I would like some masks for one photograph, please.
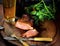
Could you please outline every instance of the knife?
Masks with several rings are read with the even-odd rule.
[[[39,38],[36,37],[34,38],[22,38],[19,40],[28,41],[26,40],[31,41],[46,41],[50,42],[54,40],[51,38],[41,38],[37,37]],[[15,38],[11,37],[4,37],[5,40],[17,40]]]

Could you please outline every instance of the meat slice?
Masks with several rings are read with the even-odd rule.
[[[15,25],[16,27],[21,29],[26,30],[33,29],[32,24],[33,26],[33,22],[31,18],[31,21],[29,17],[27,16],[29,15],[23,15],[22,18],[17,21]]]
[[[21,22],[16,22],[16,25],[14,25],[18,28],[25,30],[33,29],[34,28],[29,25],[29,24]]]
[[[33,30],[30,30],[23,34],[23,37],[32,37],[37,35],[38,33],[36,29],[31,29]]]

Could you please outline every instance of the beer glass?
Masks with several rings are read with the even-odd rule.
[[[15,18],[16,10],[16,0],[3,0],[4,13],[4,18],[6,22],[13,23],[15,22]]]

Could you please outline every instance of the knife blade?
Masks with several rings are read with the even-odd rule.
[[[26,39],[23,38],[21,41],[21,39],[19,40],[23,45],[24,46],[29,46],[26,42],[22,41]],[[16,40],[18,40],[12,37],[4,37],[5,40],[14,40],[12,41]]]
[[[2,39],[9,40],[17,40],[15,38],[11,37],[5,37]]]

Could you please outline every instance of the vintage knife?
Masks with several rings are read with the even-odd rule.
[[[33,41],[31,40],[36,41],[46,41],[50,42],[54,40],[51,38],[41,38],[37,37],[39,38],[36,37],[34,38],[22,38],[19,40],[27,41],[25,40]],[[9,40],[17,40],[15,38],[11,37],[4,37],[4,39]]]

